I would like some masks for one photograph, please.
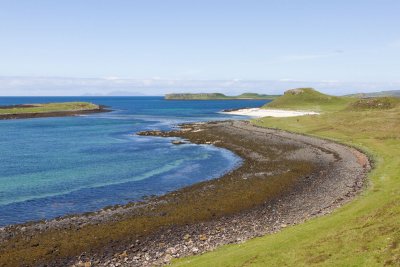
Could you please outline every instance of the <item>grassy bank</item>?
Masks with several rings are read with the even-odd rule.
[[[75,111],[90,110],[99,109],[99,106],[91,103],[83,102],[66,102],[64,103],[55,103],[41,104],[21,105],[8,107],[0,108],[0,115],[13,114],[19,114],[40,113],[58,112]]]
[[[373,156],[376,166],[369,176],[369,186],[362,195],[355,200],[328,216],[317,218],[300,225],[290,227],[278,233],[251,240],[243,244],[226,246],[201,256],[188,258],[176,262],[176,266],[307,266],[312,265],[335,266],[400,266],[400,120],[400,108],[398,102],[394,102],[380,99],[376,101],[364,100],[351,100],[335,99],[331,100],[324,98],[328,103],[316,105],[320,109],[325,111],[322,115],[288,118],[266,118],[254,120],[253,123],[261,126],[277,128],[332,139],[361,148]],[[290,105],[286,99],[281,99],[282,105],[272,101],[274,108],[294,108],[307,106],[316,109],[309,103],[314,100],[299,95],[299,103],[294,101],[295,97],[289,95],[294,104]],[[383,107],[382,103],[392,103]],[[355,101],[368,101],[360,103]],[[305,102],[301,103],[302,97]]]

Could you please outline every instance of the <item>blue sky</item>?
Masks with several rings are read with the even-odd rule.
[[[95,93],[106,94],[112,91],[127,91],[141,93],[161,94],[176,90],[182,91],[215,90],[221,87],[223,92],[249,91],[277,92],[295,86],[318,86],[325,91],[338,94],[352,91],[370,91],[400,88],[400,1],[379,0],[315,1],[311,0],[273,1],[225,1],[221,0],[207,1],[146,0],[141,1],[65,0],[50,1],[40,0],[0,0],[0,95],[26,94],[51,95]]]

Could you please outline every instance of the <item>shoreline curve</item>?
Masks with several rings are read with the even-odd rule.
[[[31,241],[24,246],[34,243],[34,249],[41,246],[42,236],[51,237],[54,231],[89,233],[96,233],[104,242],[97,246],[89,246],[92,252],[84,247],[48,256],[44,260],[51,265],[72,264],[78,265],[89,262],[98,266],[107,266],[112,263],[119,263],[123,266],[139,266],[164,265],[174,258],[201,253],[229,243],[237,243],[258,236],[275,232],[290,225],[297,224],[313,217],[324,215],[354,198],[363,189],[366,174],[370,169],[369,158],[356,149],[327,140],[272,129],[257,127],[246,121],[225,121],[219,122],[184,124],[179,130],[167,132],[151,131],[139,133],[139,135],[182,138],[197,144],[210,144],[228,149],[245,159],[243,165],[220,178],[204,182],[144,201],[103,210],[85,215],[68,216],[51,221],[6,227],[0,230],[0,240],[6,243],[0,249],[0,256],[5,253],[16,256],[11,245],[19,237],[28,236]],[[111,231],[110,226],[121,227],[121,221],[125,225],[134,220],[146,217],[150,221],[149,216],[164,218],[163,222],[150,229],[145,228],[141,234],[133,234],[134,229],[125,229],[117,241],[112,239],[118,234],[101,236],[100,231]],[[199,194],[203,197],[215,197],[214,201],[221,201],[219,194],[236,197],[238,201],[230,203],[235,207],[230,207],[228,202],[217,203],[216,207],[203,199],[196,198]],[[189,217],[182,221],[178,218],[167,220],[183,211],[190,212],[191,208],[203,209],[194,211],[202,214],[191,221]],[[184,206],[194,196],[199,205]],[[183,210],[173,210],[174,205],[183,205]],[[223,190],[236,189],[239,194]],[[122,234],[131,234],[131,238],[124,238]],[[265,184],[275,188],[271,192]],[[218,212],[218,205],[226,209]],[[58,251],[67,249],[58,245]],[[99,229],[91,232],[87,229]]]

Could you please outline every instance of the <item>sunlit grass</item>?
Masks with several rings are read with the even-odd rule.
[[[344,109],[347,105],[357,100],[357,98],[353,97],[342,97],[327,95],[319,92],[311,88],[301,88],[287,91],[284,95],[265,105],[264,108],[273,108],[295,110],[302,110],[322,112],[329,111],[336,111]]]
[[[19,114],[40,113],[57,112],[74,111],[91,110],[100,108],[99,106],[91,103],[81,102],[66,102],[64,103],[58,103],[38,104],[5,108],[0,108],[0,114]]]

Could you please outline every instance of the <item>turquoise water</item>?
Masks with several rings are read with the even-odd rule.
[[[51,98],[47,97],[33,98],[26,98],[0,98],[0,105],[73,101],[89,101],[111,107],[114,111],[110,113],[104,113],[87,116],[0,121],[0,225],[5,225],[43,219],[49,219],[68,214],[78,213],[96,210],[108,205],[123,204],[151,195],[159,195],[194,183],[218,177],[238,165],[242,160],[229,151],[211,146],[188,144],[176,146],[171,144],[171,138],[145,137],[134,135],[139,131],[151,129],[168,129],[184,122],[240,118],[216,113],[223,109],[243,107],[255,107],[263,105],[265,101],[166,101],[159,97],[109,97]]]

